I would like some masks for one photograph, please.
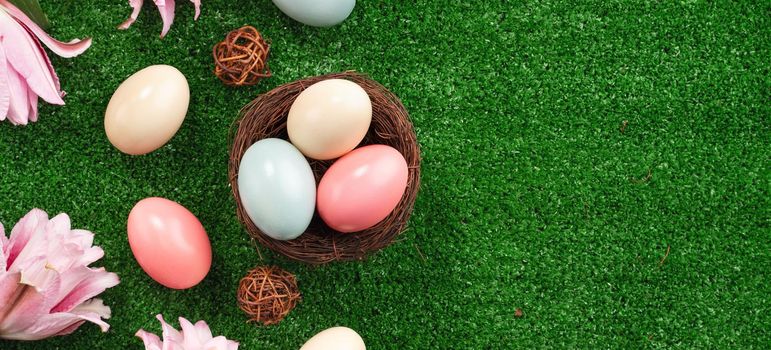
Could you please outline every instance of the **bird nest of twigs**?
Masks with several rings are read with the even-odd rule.
[[[251,321],[268,325],[275,324],[279,322],[294,308],[301,297],[294,275],[276,266],[267,267],[261,266],[253,269],[240,281],[237,296],[239,306],[249,317]]]
[[[260,80],[271,76],[267,61],[269,56],[270,45],[255,28],[250,26],[245,26],[228,33],[225,39],[213,47],[213,54],[215,65],[214,74],[226,85],[235,86],[252,85],[257,84]]]
[[[398,235],[405,230],[418,192],[420,177],[420,151],[415,132],[407,112],[400,99],[380,84],[362,74],[354,72],[343,72],[298,80],[278,87],[260,96],[241,109],[240,116],[231,129],[231,145],[229,167],[229,180],[237,205],[237,215],[251,236],[270,249],[292,259],[313,264],[321,264],[335,261],[358,260],[391,244]],[[384,144],[397,149],[406,159],[409,170],[406,191],[393,211],[383,221],[368,229],[353,233],[340,233],[327,226],[316,212],[306,231],[296,239],[284,241],[273,239],[265,234],[250,220],[240,200],[238,186],[238,170],[242,157],[249,146],[264,138],[277,138],[288,139],[286,125],[288,112],[296,97],[306,88],[315,83],[327,79],[347,79],[360,85],[369,95],[372,105],[372,122],[367,134],[359,146],[374,144]],[[317,182],[333,162],[308,159]]]

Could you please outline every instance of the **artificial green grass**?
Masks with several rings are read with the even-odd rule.
[[[161,333],[154,314],[208,321],[214,332],[242,342],[241,349],[296,349],[319,330],[342,324],[358,331],[371,349],[569,348],[766,348],[771,342],[769,207],[771,6],[765,1],[566,2],[448,1],[360,1],[348,21],[329,30],[306,27],[281,14],[270,1],[204,0],[200,20],[193,23],[193,6],[187,1],[177,1],[177,18],[167,38],[158,39],[162,21],[150,1],[130,31],[114,30],[131,11],[124,0],[43,1],[57,39],[94,36],[94,47],[75,59],[52,58],[67,93],[66,107],[41,106],[40,122],[23,128],[0,123],[0,219],[8,228],[31,208],[70,213],[74,227],[92,230],[107,255],[98,263],[119,274],[122,282],[102,295],[114,311],[108,334],[86,324],[73,335],[34,343],[0,342],[0,349],[142,349],[141,340],[132,336],[139,327]],[[422,187],[408,231],[393,245],[365,261],[314,267],[292,262],[261,248],[261,258],[237,219],[227,177],[228,130],[240,107],[262,92],[294,79],[350,69],[366,72],[402,98],[414,122],[423,153]],[[126,240],[125,219],[135,202],[147,196],[163,196],[183,204],[199,217],[210,235],[214,250],[213,270],[201,285],[181,292],[163,288],[144,274],[133,258]],[[192,92],[190,110],[181,131],[162,149],[141,157],[124,156],[110,145],[103,132],[103,112],[113,91],[124,78],[149,64],[175,65],[187,76]],[[296,274],[304,299],[280,325],[268,327],[250,325],[235,304],[236,283],[249,268],[259,264],[276,264]],[[211,47],[229,31],[246,23],[259,28],[273,42],[270,65],[275,76],[251,88],[227,89],[212,75]]]

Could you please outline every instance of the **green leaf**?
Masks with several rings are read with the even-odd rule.
[[[25,13],[32,20],[44,29],[48,29],[50,27],[50,23],[47,17],[43,11],[38,1],[39,0],[8,0],[13,4]]]

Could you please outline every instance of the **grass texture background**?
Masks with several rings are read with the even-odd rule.
[[[150,0],[130,31],[115,30],[131,11],[125,0],[53,0],[41,2],[53,24],[51,33],[62,41],[91,35],[94,45],[74,60],[51,57],[67,94],[65,107],[41,105],[40,122],[22,128],[0,123],[0,219],[8,229],[31,208],[70,213],[74,227],[91,230],[107,255],[97,264],[117,273],[123,282],[102,295],[113,311],[108,334],[87,323],[73,335],[32,343],[0,341],[0,349],[142,349],[141,341],[132,335],[140,328],[161,333],[154,314],[161,313],[175,324],[177,316],[206,320],[214,332],[242,342],[241,349],[297,349],[316,332],[341,324],[358,330],[371,349],[439,349],[567,347],[578,348],[763,348],[771,344],[769,193],[769,122],[771,99],[771,4],[761,1],[359,1],[349,20],[329,30],[306,27],[286,17],[268,0],[204,0],[200,19],[194,23],[192,3],[178,0],[176,20],[166,39],[160,40],[161,20]],[[409,228],[395,244],[365,261],[314,267],[292,262],[261,248],[262,260],[237,219],[227,179],[228,130],[241,107],[259,94],[298,78],[351,69],[367,73],[401,97],[411,114],[423,152],[423,184]],[[165,289],[145,275],[133,258],[126,239],[126,218],[134,203],[151,195],[177,200],[197,215],[208,231],[214,248],[213,270],[202,284],[185,292]],[[193,96],[185,124],[167,146],[141,157],[124,156],[110,145],[103,131],[103,114],[113,90],[131,74],[151,64],[173,64],[187,76]],[[234,301],[237,282],[252,266],[274,263],[296,274],[305,299],[280,325],[265,328],[248,324]],[[254,87],[233,89],[223,86],[212,73],[211,47],[230,30],[249,23],[273,41],[270,64],[275,76]]]

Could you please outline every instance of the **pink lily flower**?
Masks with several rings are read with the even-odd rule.
[[[7,119],[15,125],[25,125],[30,121],[37,122],[37,107],[38,97],[52,104],[63,105],[64,94],[61,90],[59,80],[41,43],[59,56],[67,58],[77,56],[90,47],[91,39],[80,40],[76,39],[65,44],[52,38],[23,12],[6,0],[0,0],[0,121]]]
[[[101,319],[110,317],[111,311],[101,300],[94,297],[119,283],[118,276],[101,268],[91,268],[87,266],[105,255],[101,248],[92,245],[94,234],[88,231],[70,229],[70,218],[64,213],[49,220],[46,212],[34,208],[16,224],[7,238],[0,223],[0,338],[16,340],[35,340],[72,333],[86,321],[98,324],[105,333],[110,326]]]
[[[136,336],[142,339],[147,350],[238,350],[239,343],[227,339],[223,336],[213,337],[209,327],[205,321],[199,321],[194,325],[185,318],[180,317],[179,322],[182,329],[181,333],[164,321],[162,314],[159,314],[155,317],[161,322],[163,333],[163,341],[156,335],[145,331],[141,329],[137,331]]]
[[[160,37],[163,38],[169,30],[173,22],[175,14],[175,0],[152,0],[158,8],[160,13],[163,24],[163,28]],[[143,5],[144,0],[128,0],[130,5],[133,9],[133,10],[129,18],[117,27],[120,29],[128,29],[136,20]],[[191,0],[195,7],[195,13],[194,20],[197,20],[200,14],[200,4],[201,0]]]

